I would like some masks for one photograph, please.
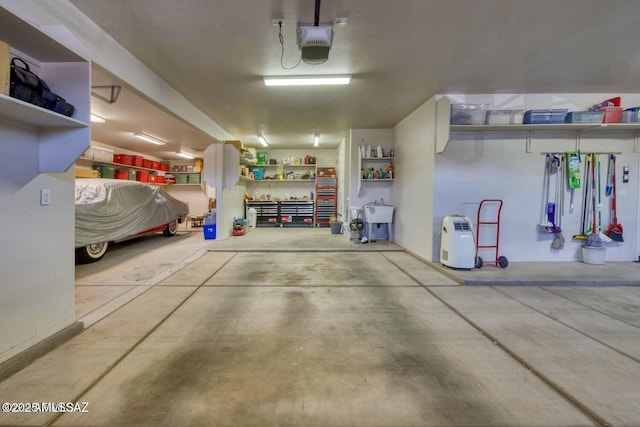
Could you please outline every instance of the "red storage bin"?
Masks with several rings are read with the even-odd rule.
[[[152,166],[151,168],[155,170],[160,170],[160,162],[156,161],[152,161]]]
[[[115,179],[129,180],[129,170],[127,169],[116,169],[115,174]]]
[[[156,175],[148,174],[148,177],[147,182],[152,183],[157,183],[157,177]]]
[[[143,167],[149,169],[153,168],[152,167],[152,161],[148,159],[143,159]]]
[[[159,184],[164,184],[165,182],[165,177],[163,176],[158,175],[157,177],[156,175],[156,183]]]
[[[132,165],[133,163],[133,157],[132,155],[122,154],[118,154],[114,155],[114,163],[116,163],[128,165]]]
[[[136,181],[145,182],[147,182],[149,173],[146,171],[136,171]]]
[[[163,171],[168,172],[169,170],[169,163],[165,162],[161,162],[160,165],[160,170]]]
[[[604,115],[602,123],[620,123],[622,115],[623,108],[619,107],[607,107],[600,110],[604,111]]]
[[[132,158],[133,163],[132,161],[133,166],[138,167],[143,167],[144,158],[141,156],[133,155]]]

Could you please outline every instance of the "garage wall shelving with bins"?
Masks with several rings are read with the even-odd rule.
[[[547,124],[506,124],[484,125],[452,125],[450,116],[451,104],[447,97],[442,97],[437,101],[436,126],[436,153],[443,153],[452,135],[476,134],[486,134],[490,133],[501,134],[511,133],[516,134],[522,134],[526,139],[526,145],[525,152],[532,153],[531,144],[532,138],[537,137],[541,138],[558,135],[560,133],[569,133],[575,137],[575,150],[580,151],[582,134],[597,135],[616,133],[632,134],[634,138],[634,152],[640,152],[640,123],[569,123]]]
[[[38,148],[38,166],[41,173],[65,172],[88,147],[90,143],[90,128],[89,124],[90,104],[90,63],[89,54],[66,28],[59,26],[36,28],[21,20],[5,9],[0,9],[0,40],[10,45],[10,56],[23,58],[29,65],[31,70],[49,85],[52,91],[58,94],[76,108],[72,118],[14,98],[4,93],[4,88],[0,88],[0,118],[3,122],[0,129],[0,136],[8,129],[29,139],[34,132],[37,136]],[[17,144],[15,136],[11,138],[0,137],[1,144]]]
[[[170,161],[162,161],[147,159],[140,155],[120,154],[114,154],[113,150],[92,146],[77,160],[76,177],[90,177],[82,170],[99,170],[99,177],[108,178],[118,178],[117,171],[128,171],[128,178],[121,177],[121,179],[137,180],[151,184],[162,185],[168,184],[175,185],[201,185],[200,173],[190,170],[184,165],[170,165]],[[195,168],[192,164],[190,168]]]

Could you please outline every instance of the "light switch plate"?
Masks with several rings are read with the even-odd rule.
[[[49,189],[41,189],[40,194],[40,205],[43,206],[47,206],[51,204],[51,190]]]

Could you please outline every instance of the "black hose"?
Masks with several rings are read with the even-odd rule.
[[[315,13],[314,26],[319,26],[320,5],[321,0],[316,0],[315,3]]]

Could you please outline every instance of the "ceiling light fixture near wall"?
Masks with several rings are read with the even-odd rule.
[[[188,159],[194,159],[195,157],[195,156],[187,152],[181,150],[180,152],[176,152],[176,156],[177,155],[183,158]]]
[[[314,139],[314,147],[318,147],[319,143],[319,134],[315,134]]]
[[[350,83],[351,79],[351,75],[326,75],[322,76],[291,76],[269,77],[263,77],[265,86],[297,86],[320,85],[346,85]]]
[[[268,145],[268,143],[264,137],[260,134],[259,133],[258,138],[259,142],[265,147],[269,146]]]
[[[138,138],[150,143],[158,145],[164,145],[167,143],[166,142],[154,137],[148,135],[143,133],[134,133],[133,135]]]
[[[90,121],[94,123],[105,123],[106,121],[107,120],[95,114],[91,114],[90,117]]]

